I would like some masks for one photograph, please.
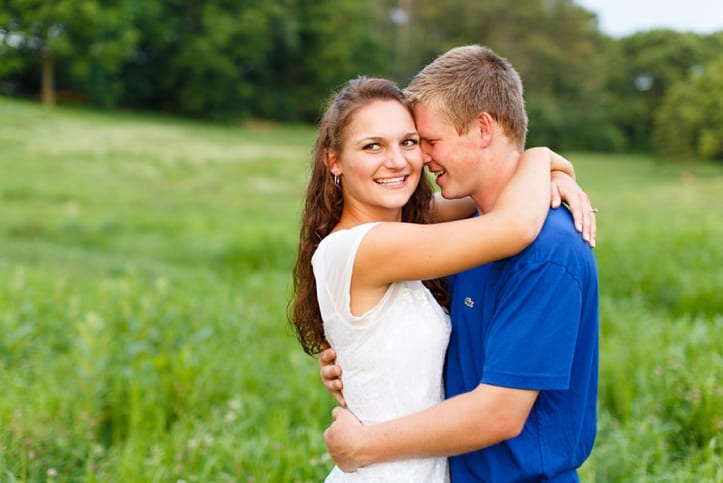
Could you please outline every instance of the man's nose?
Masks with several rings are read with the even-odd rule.
[[[429,149],[422,146],[421,149],[422,155],[422,159],[424,164],[427,165],[433,161],[431,154]]]

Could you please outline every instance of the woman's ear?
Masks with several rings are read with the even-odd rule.
[[[324,150],[324,163],[331,173],[338,176],[342,174],[341,166],[336,153],[328,149]]]

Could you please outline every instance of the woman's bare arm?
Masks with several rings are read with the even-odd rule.
[[[584,240],[594,247],[596,238],[596,216],[587,193],[576,183],[574,167],[569,161],[560,155],[551,151],[551,192],[550,207],[557,208],[564,202],[570,210],[573,216],[576,229],[582,234]],[[457,199],[444,199],[440,193],[436,193],[431,202],[432,221],[436,223],[458,220],[468,218],[477,212],[477,208],[473,200],[469,197]]]
[[[453,221],[468,218],[477,212],[477,207],[471,197],[467,197],[458,199],[446,199],[441,196],[441,193],[436,192],[431,202],[432,219],[434,223]]]
[[[498,259],[516,254],[533,241],[538,234],[546,217],[550,198],[550,187],[549,178],[551,155],[547,148],[535,148],[526,151],[520,159],[517,170],[500,195],[493,210],[479,217],[451,222],[426,225],[406,223],[381,223],[369,231],[361,243],[355,259],[353,281],[364,286],[381,286],[394,281],[436,278],[454,273]]]

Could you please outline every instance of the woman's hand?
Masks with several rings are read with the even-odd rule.
[[[551,156],[550,160],[551,168],[551,172],[556,172],[554,171],[562,172],[566,174],[574,180],[576,179],[576,177],[573,164],[565,158],[557,153],[551,150],[549,150]]]
[[[595,247],[596,243],[596,210],[592,206],[588,196],[571,176],[565,172],[559,171],[551,171],[551,208],[557,208],[564,201],[569,208],[573,216],[576,229],[582,233],[582,237],[591,247]]]
[[[595,247],[596,241],[596,214],[597,210],[592,207],[589,197],[576,182],[573,164],[568,160],[554,151],[548,149],[550,156],[551,184],[551,208],[557,208],[564,201],[572,213],[577,231],[582,233],[582,237],[591,247]]]

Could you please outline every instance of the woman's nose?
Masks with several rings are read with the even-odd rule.
[[[389,155],[385,161],[385,166],[392,168],[397,168],[405,166],[407,163],[407,159],[404,152],[399,147],[395,147],[389,151]]]

